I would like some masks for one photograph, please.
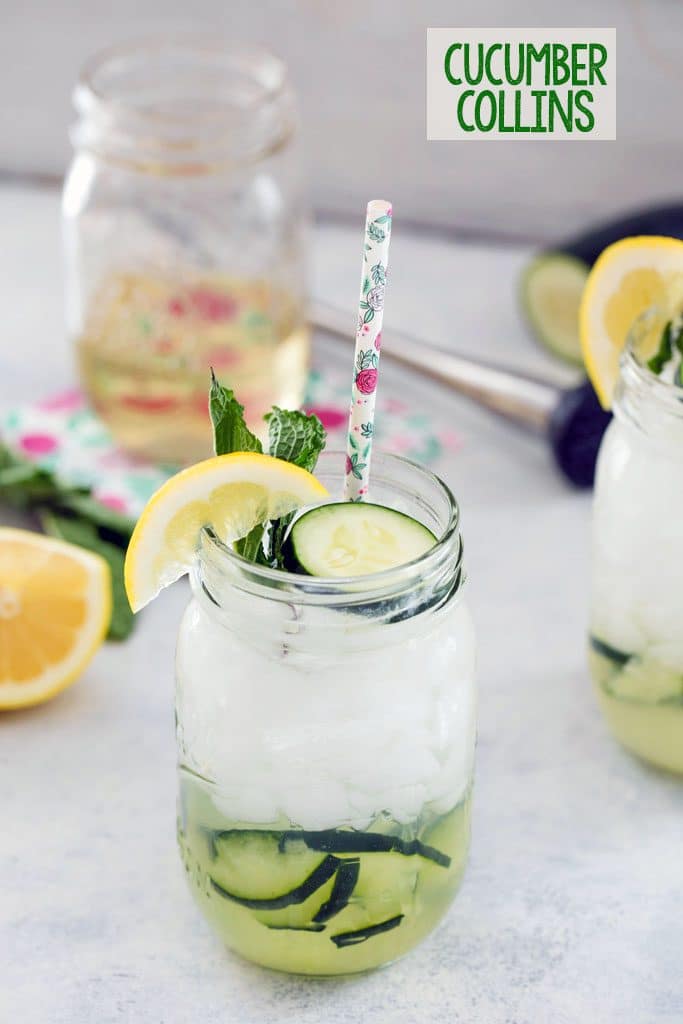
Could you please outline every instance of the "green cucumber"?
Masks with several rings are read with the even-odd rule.
[[[333,877],[337,871],[339,864],[338,858],[331,856],[327,856],[318,865],[303,881],[292,889],[273,897],[247,897],[226,889],[216,881],[214,877],[209,876],[212,889],[221,896],[249,909],[256,910],[278,910],[302,903]]]
[[[619,700],[647,705],[666,704],[683,704],[683,671],[665,663],[653,653],[645,653],[641,655],[627,653],[615,648],[591,634],[589,640],[592,651],[607,663],[606,674],[599,676],[599,684],[608,695]]]
[[[390,834],[339,829],[315,831],[293,831],[280,833],[279,849],[286,852],[289,842],[302,840],[312,850],[338,855],[351,854],[396,852],[404,856],[420,856],[446,868],[450,866],[451,858],[439,850],[423,843],[417,839],[405,840],[398,836]]]
[[[340,863],[336,874],[333,888],[329,898],[320,908],[313,918],[313,924],[322,925],[346,908],[353,893],[360,873],[360,858],[348,858]]]
[[[269,929],[276,931],[283,931],[306,932],[318,933],[325,930],[325,924],[304,924],[300,925],[296,924],[280,924],[264,922]]]
[[[330,936],[332,942],[339,948],[359,944],[374,936],[393,929],[401,924],[404,914],[398,914],[393,917],[380,922],[376,924],[352,931],[343,932]]]
[[[286,567],[292,571],[319,577],[347,577],[364,575],[396,567],[413,561],[434,546],[437,538],[429,529],[408,515],[385,506],[363,502],[338,502],[318,506],[302,514],[294,523],[285,544],[284,554]]]
[[[211,859],[210,878],[215,891],[227,898],[253,909],[277,909],[304,901],[334,875],[338,862],[336,857],[321,857],[320,851],[313,851],[304,842],[292,843],[285,856],[280,849],[280,832],[252,829],[234,829],[226,831],[207,831]]]
[[[528,321],[537,340],[547,349],[567,362],[578,365],[583,364],[579,335],[578,315],[581,298],[589,270],[588,266],[581,260],[560,252],[545,252],[534,258],[524,272],[521,283],[521,302]]]
[[[647,705],[683,704],[683,672],[663,663],[654,657],[646,655],[631,658],[621,671],[611,676],[604,685],[605,691],[611,696],[625,701]]]
[[[438,849],[415,838],[406,839],[390,833],[344,829],[275,831],[237,828],[228,830],[205,829],[210,860],[208,879],[213,893],[250,911],[260,923],[273,930],[321,932],[338,916],[348,930],[330,938],[339,946],[356,944],[397,925],[402,918],[402,909],[412,900],[418,881],[421,858],[435,865],[429,869],[439,873],[451,866],[451,858]],[[389,912],[391,924],[384,919]]]
[[[632,655],[617,649],[591,634],[589,638],[589,642],[592,649],[599,655],[614,663],[617,666],[622,667],[631,659]]]

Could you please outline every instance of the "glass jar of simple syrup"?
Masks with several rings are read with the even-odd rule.
[[[211,435],[206,410],[208,367],[212,366],[240,397],[250,424],[256,427],[273,404],[295,408],[303,397],[309,346],[305,321],[303,241],[306,222],[299,169],[295,106],[284,65],[267,52],[193,38],[172,40],[147,40],[102,52],[85,67],[73,95],[79,118],[73,131],[75,153],[63,194],[68,329],[76,349],[82,383],[94,407],[122,446],[137,454],[172,463],[189,462],[211,454]]]
[[[430,472],[396,456],[373,455],[372,500],[419,518],[440,540],[413,563],[371,575],[346,579],[294,575],[246,562],[204,530],[192,576],[193,597],[182,622],[177,649],[177,731],[179,758],[179,839],[190,885],[201,909],[226,944],[241,955],[266,966],[296,973],[329,975],[363,971],[398,958],[431,932],[454,899],[467,861],[475,732],[475,638],[465,599],[458,507],[448,488]],[[333,494],[342,490],[344,455],[323,453],[315,473]]]

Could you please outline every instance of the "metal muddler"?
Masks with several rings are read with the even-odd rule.
[[[586,381],[572,388],[561,388],[533,376],[460,355],[414,338],[403,332],[390,327],[385,330],[390,339],[383,352],[384,357],[395,361],[447,386],[509,420],[538,432],[548,439],[557,465],[565,477],[578,487],[592,487],[598,448],[612,414],[602,409],[590,383]],[[325,303],[314,300],[310,305],[309,318],[313,327],[339,338],[351,341],[352,334],[347,313]]]

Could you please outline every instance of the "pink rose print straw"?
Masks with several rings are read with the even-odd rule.
[[[367,207],[358,322],[356,334],[355,358],[348,432],[344,490],[344,500],[361,501],[367,498],[374,427],[375,402],[381,343],[381,334],[392,218],[392,204],[382,200],[372,200]]]

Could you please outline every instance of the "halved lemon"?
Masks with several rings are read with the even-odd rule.
[[[158,594],[160,590],[187,572],[192,564],[201,528],[209,524],[227,544],[244,536],[257,525],[285,515],[303,506],[318,502],[329,493],[311,473],[288,462],[264,454],[237,452],[208,459],[180,472],[167,481],[150,499],[133,531],[125,561],[125,586],[132,609],[138,611]]]
[[[610,409],[619,366],[619,358],[635,320],[648,309],[656,307],[661,311],[662,323],[679,312],[683,298],[683,241],[662,236],[640,236],[621,240],[607,247],[595,263],[588,277],[580,306],[579,321],[582,351],[587,372],[604,408]],[[656,332],[652,331],[652,343],[656,345]],[[653,353],[643,352],[644,357]]]
[[[112,596],[109,567],[102,558],[73,545],[20,529],[0,528],[0,709],[23,707],[42,702],[65,688],[76,680],[95,653],[105,636],[111,616]]]

